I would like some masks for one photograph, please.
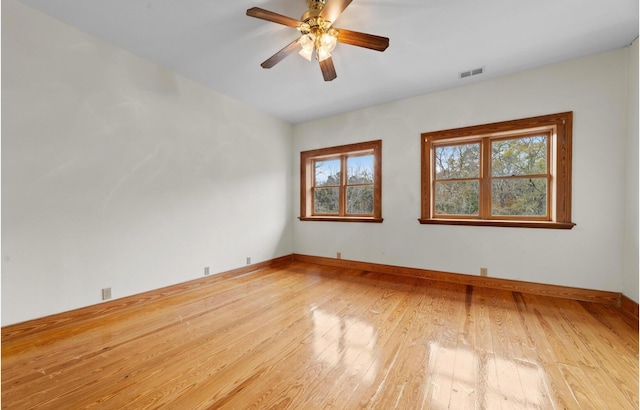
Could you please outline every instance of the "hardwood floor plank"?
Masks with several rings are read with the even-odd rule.
[[[462,409],[469,409],[482,408],[476,405],[476,401],[479,397],[477,394],[477,364],[478,356],[476,353],[475,329],[474,318],[475,310],[473,307],[473,297],[474,287],[468,284],[465,288],[465,295],[463,319],[459,322],[457,346],[457,353],[455,366],[453,370],[453,382],[449,408]]]
[[[481,408],[494,409],[498,409],[502,408],[503,399],[500,394],[500,388],[498,382],[498,366],[496,361],[491,331],[490,308],[488,297],[488,290],[483,288],[474,288],[472,300],[472,305],[475,312],[475,336],[476,343],[474,352],[476,356],[476,402]]]
[[[52,408],[57,409],[187,408],[192,409],[222,408],[401,409],[548,409],[599,408],[632,409],[638,407],[638,332],[628,316],[614,307],[461,284],[292,261],[253,272],[175,289],[163,297],[148,295],[142,305],[125,303],[121,310],[112,309],[95,317],[80,314],[78,323],[48,319],[14,328],[2,346],[2,409]]]
[[[386,382],[387,371],[397,356],[397,339],[404,339],[402,319],[407,310],[413,310],[418,302],[415,298],[411,298],[407,291],[416,283],[417,279],[411,277],[410,282],[402,281],[408,285],[401,288],[396,288],[393,296],[394,302],[388,303],[381,299],[376,300],[369,312],[368,318],[363,318],[364,322],[370,324],[374,330],[374,343],[358,353],[355,357],[355,361],[349,372],[342,376],[337,387],[326,399],[326,403],[355,408],[364,406],[374,396],[380,385]]]
[[[302,333],[298,336],[294,338],[298,345],[289,343],[285,340],[289,331],[293,331],[286,321],[281,324],[286,327],[278,334],[276,339],[265,341],[260,344],[260,348],[258,348],[236,365],[241,368],[249,369],[267,366],[271,366],[266,373],[262,373],[260,379],[252,379],[252,383],[261,383],[262,377],[269,377],[269,372],[277,370],[271,363],[292,363],[289,359],[294,356],[297,347],[301,343],[308,348],[310,344],[304,341],[314,334],[315,326],[310,316],[298,318],[298,328],[302,327]],[[312,298],[314,312],[319,309],[326,310],[331,310],[334,305],[329,298],[325,304],[320,296],[316,298]],[[217,373],[216,376],[221,378],[233,380],[233,375],[234,369],[230,368]],[[338,292],[330,292],[328,295],[325,289],[321,289],[322,294],[328,298],[334,297],[339,298],[336,300],[341,300],[344,296]],[[246,383],[241,386],[243,392],[248,389],[251,385]],[[225,399],[219,403],[224,405],[227,395],[223,395]],[[269,354],[273,355],[274,349],[277,353],[274,357],[270,357]],[[357,289],[353,291],[357,294]],[[310,350],[307,354],[312,354]]]
[[[582,408],[607,409],[611,403],[608,403],[602,399],[599,395],[593,394],[592,387],[589,383],[588,379],[584,374],[579,367],[574,366],[561,363],[558,366],[567,384],[570,386],[571,390],[580,406]]]
[[[550,393],[544,381],[544,374],[541,370],[538,364],[538,356],[535,347],[530,344],[527,337],[527,331],[520,319],[515,301],[516,295],[512,292],[510,292],[499,299],[499,306],[505,316],[505,326],[508,342],[509,356],[516,366],[521,386],[523,390],[523,399],[522,408],[539,409],[549,409],[554,407],[550,397]]]
[[[460,359],[458,349],[458,339],[457,334],[460,322],[465,311],[464,302],[465,298],[464,287],[458,284],[443,287],[443,291],[439,296],[443,308],[441,312],[435,309],[436,327],[439,337],[430,345],[429,372],[435,377],[431,382],[430,390],[427,399],[428,407],[449,407],[454,387],[454,372],[456,368],[456,364]]]
[[[514,301],[526,339],[531,346],[535,349],[536,357],[532,358],[532,362],[538,369],[538,378],[545,387],[543,392],[538,391],[543,398],[547,392],[554,409],[566,409],[579,408],[579,405],[560,371],[557,358],[550,340],[546,337],[549,327],[543,322],[539,322],[539,307],[546,298],[534,297],[517,292],[513,292]],[[535,388],[540,389],[538,383]]]
[[[638,336],[637,320],[634,326],[629,326],[627,315],[619,315],[617,309],[611,306],[589,303],[580,303],[581,307],[594,319],[598,322],[593,328],[602,336],[610,338],[620,344],[621,348],[626,350],[622,354],[638,354],[639,347],[637,342]]]
[[[506,310],[500,301],[510,296],[508,292],[503,291],[499,292],[493,289],[487,289],[487,300],[489,309],[490,331],[493,344],[493,350],[496,366],[498,383],[502,398],[502,407],[507,408],[524,408],[525,397],[516,360],[508,334],[508,328]]]
[[[283,397],[295,398],[300,401],[308,400],[309,396],[313,397],[316,390],[326,388],[324,383],[297,383],[292,387],[290,380],[302,381],[313,380],[328,382],[333,382],[336,376],[348,371],[361,349],[371,348],[375,342],[359,318],[363,317],[371,310],[373,302],[384,296],[384,289],[353,282],[343,291],[352,291],[359,295],[357,302],[341,300],[341,295],[337,295],[327,306],[316,307],[310,314],[309,320],[313,321],[313,332],[301,342],[301,347],[288,357],[288,362],[296,363],[296,367],[291,369],[287,368],[278,369],[247,388],[246,393],[256,395],[260,400],[248,404],[239,396],[229,397],[225,400],[215,403],[214,407],[237,408],[244,406],[271,407],[280,403]],[[280,374],[281,370],[288,373],[284,379]],[[266,392],[263,386],[271,386]],[[315,400],[310,400],[310,405],[314,404]],[[370,357],[365,362],[370,363]]]
[[[304,288],[293,287],[286,290],[275,304],[277,313],[272,312],[268,309],[252,313],[254,317],[243,321],[243,327],[236,332],[223,335],[223,339],[213,338],[201,346],[203,353],[194,355],[195,359],[191,359],[193,370],[180,375],[179,380],[165,380],[161,382],[162,391],[170,391],[176,402],[191,405],[197,401],[193,390],[208,391],[206,383],[215,382],[220,394],[209,394],[201,398],[203,407],[207,403],[227,396],[238,390],[243,390],[252,382],[258,380],[260,375],[271,370],[270,361],[277,361],[288,352],[287,348],[291,340],[298,340],[311,330],[306,320],[307,310],[300,307],[305,305],[291,295],[296,294],[313,297],[316,305],[321,306],[330,302],[335,295],[333,286],[339,284],[325,278],[326,282],[311,282],[306,279]],[[154,397],[149,394],[137,400],[143,403]],[[314,285],[325,284],[321,289],[325,291],[323,295],[320,288],[313,290]],[[276,346],[282,346],[282,351],[276,349],[277,355],[272,358]],[[182,367],[181,361],[175,361],[174,367]],[[296,317],[294,322],[282,319]],[[255,322],[256,317],[264,319]],[[249,331],[244,326],[253,327]],[[221,383],[216,381],[225,380]]]
[[[415,308],[407,312],[405,328],[406,328],[406,336],[402,345],[402,352],[395,361],[392,371],[396,377],[388,381],[387,388],[377,390],[375,400],[369,401],[369,406],[375,408],[376,403],[388,403],[389,407],[402,408],[417,407],[417,403],[423,403],[430,380],[427,373],[428,355],[429,351],[428,346],[432,343],[437,332],[436,327],[433,322],[432,310],[439,294],[435,292],[431,281],[421,280],[416,291],[411,292],[411,297],[416,300]]]
[[[429,283],[421,280],[416,283],[417,287],[407,292],[408,303],[398,324],[385,342],[392,348],[387,353],[385,348],[385,353],[380,355],[383,358],[378,374],[371,384],[368,391],[358,405],[362,408],[391,408],[400,406],[407,398],[416,394],[416,389],[411,389],[407,380],[412,374],[411,361],[406,360],[411,356],[411,347],[418,344],[421,351],[424,340],[415,340],[422,335],[416,334],[414,329],[420,325],[419,321],[429,319],[422,314],[428,299],[426,292],[421,290]],[[354,400],[356,395],[351,395]],[[411,359],[415,362],[415,356]]]
[[[414,406],[423,408],[428,405],[434,392],[434,388],[437,384],[438,370],[434,363],[436,358],[434,354],[442,334],[442,326],[438,324],[438,317],[445,311],[446,295],[446,289],[438,286],[430,286],[434,283],[426,282],[429,287],[425,289],[424,301],[420,307],[416,310],[417,314],[415,319],[419,321],[418,325],[409,332],[405,344],[415,348],[408,351],[416,356],[403,355],[399,364],[401,369],[403,365],[407,367],[408,374],[403,374],[400,370],[398,374],[403,377],[397,387],[402,395],[396,401],[398,409],[413,399]],[[422,403],[419,407],[416,403]]]
[[[638,386],[638,361],[630,359],[624,352],[627,348],[627,340],[635,338],[631,337],[623,339],[615,336],[611,338],[611,332],[603,331],[603,328],[595,327],[600,323],[581,309],[574,307],[575,302],[557,300],[553,302],[564,320],[582,342],[585,352],[591,355],[596,365],[595,367],[582,367],[583,373],[595,376],[603,373],[608,377],[596,377],[603,390],[609,392],[608,396],[618,402],[632,403],[637,407],[637,392],[630,391],[626,382],[630,382]]]

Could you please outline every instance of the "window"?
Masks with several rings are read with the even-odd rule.
[[[479,225],[571,229],[575,224],[571,222],[571,158],[572,112],[537,117],[421,134],[422,154],[422,211],[420,223],[427,224]]]
[[[375,222],[382,222],[381,205],[381,140],[373,141],[301,152],[301,207],[300,220],[327,221]]]

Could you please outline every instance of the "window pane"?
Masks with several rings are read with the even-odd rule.
[[[315,161],[315,186],[340,186],[340,159],[330,159],[332,160]]]
[[[449,181],[447,182],[436,182],[435,187],[435,196],[436,200],[435,207],[435,213],[441,215],[477,215],[479,207],[479,181]]]
[[[435,149],[435,159],[436,179],[440,180],[444,179],[467,178],[477,178],[480,174],[480,162],[479,158],[480,146],[479,142],[471,144],[444,146],[437,146]]]
[[[337,214],[339,211],[339,188],[314,188],[314,214]]]
[[[373,185],[368,185],[366,186],[361,186],[347,187],[347,214],[373,214]]]
[[[373,155],[367,155],[363,156],[355,156],[347,158],[347,173],[348,179],[347,184],[352,184],[373,183],[374,181],[373,177],[374,159]]]
[[[492,141],[492,176],[514,176],[538,174],[547,174],[547,141],[548,139],[546,135],[532,136],[522,138]]]
[[[508,179],[498,179],[492,181],[492,216],[547,216],[547,182],[546,178],[510,178]]]

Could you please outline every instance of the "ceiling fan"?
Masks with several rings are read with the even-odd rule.
[[[366,48],[383,52],[389,46],[389,38],[332,27],[335,21],[351,2],[353,0],[306,0],[308,9],[299,20],[260,8],[254,7],[247,10],[246,15],[298,29],[301,36],[283,48],[261,64],[262,67],[267,69],[274,66],[286,57],[296,51],[310,62],[314,54],[318,61],[325,81],[331,81],[337,77],[331,55],[331,51],[335,48],[337,42]]]

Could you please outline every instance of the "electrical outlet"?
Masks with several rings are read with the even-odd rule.
[[[112,296],[110,287],[106,288],[103,288],[102,291],[102,300],[106,300],[111,299]]]
[[[246,260],[246,264],[249,265],[251,264],[251,257],[247,257]]]
[[[204,267],[204,275],[206,276],[210,274],[210,269],[207,265],[207,267]]]
[[[488,268],[484,267],[481,267],[480,270],[480,276],[486,277],[487,275],[488,277]]]
[[[341,259],[341,252],[337,252],[337,259]]]

